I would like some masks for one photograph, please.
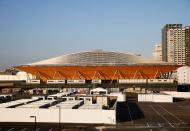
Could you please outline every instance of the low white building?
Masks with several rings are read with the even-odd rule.
[[[108,91],[107,90],[100,87],[90,90],[90,94],[92,95],[93,94],[98,95],[102,94],[100,95],[107,94],[108,94]]]
[[[181,85],[189,85],[190,83],[190,67],[186,66],[184,66],[177,69],[177,76],[178,84]]]
[[[0,81],[26,81],[28,84],[31,80],[36,79],[36,76],[34,76],[25,72],[19,71],[21,72],[19,72],[15,75],[0,75]]]

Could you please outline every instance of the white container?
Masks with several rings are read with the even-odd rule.
[[[81,79],[79,80],[67,80],[67,83],[70,84],[85,84],[85,80]]]
[[[92,83],[97,84],[101,84],[101,79],[96,79],[92,80]]]
[[[161,80],[157,79],[148,79],[148,83],[153,84],[158,83],[162,83],[162,80],[160,79]]]
[[[65,82],[65,80],[56,80],[54,81],[58,84],[64,84]]]
[[[75,83],[80,84],[85,84],[85,80],[81,80],[83,79],[79,80],[75,80]]]
[[[30,80],[30,82],[28,83],[35,84],[40,84],[40,80]]]
[[[75,80],[67,80],[67,83],[70,84],[74,84],[75,82]]]
[[[56,82],[56,80],[47,80],[47,84],[55,84]]]
[[[142,83],[146,83],[146,79],[137,79],[137,83],[141,84]]]
[[[158,84],[167,83],[173,83],[174,81],[174,79],[148,79],[148,83],[160,83]]]

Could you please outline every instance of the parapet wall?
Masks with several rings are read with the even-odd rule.
[[[0,122],[34,122],[34,118],[29,117],[32,116],[36,116],[36,122],[49,123],[58,123],[59,121],[59,116],[60,118],[60,122],[63,123],[81,123],[100,124],[116,124],[116,115],[115,110],[99,110],[93,109],[95,110],[81,109],[61,109],[59,113],[59,108],[57,109],[44,109],[20,108],[0,108],[0,113],[1,117],[0,118]]]

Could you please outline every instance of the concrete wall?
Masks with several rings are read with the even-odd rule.
[[[173,101],[173,97],[171,95],[157,94],[138,94],[138,101],[141,102],[165,102],[172,103]]]
[[[34,118],[30,118],[30,116],[36,116],[37,122],[49,122],[54,123],[59,122],[59,109],[34,109],[28,108],[30,109],[18,108],[0,108],[0,122],[34,122]],[[116,119],[115,110],[95,110],[71,109],[61,109],[61,123],[91,123],[104,124],[116,124]]]

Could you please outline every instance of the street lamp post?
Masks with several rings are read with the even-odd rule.
[[[30,118],[34,118],[35,122],[34,125],[35,123],[35,131],[37,129],[36,120],[36,116],[30,116]]]
[[[55,106],[59,108],[59,131],[61,131],[61,106]]]

